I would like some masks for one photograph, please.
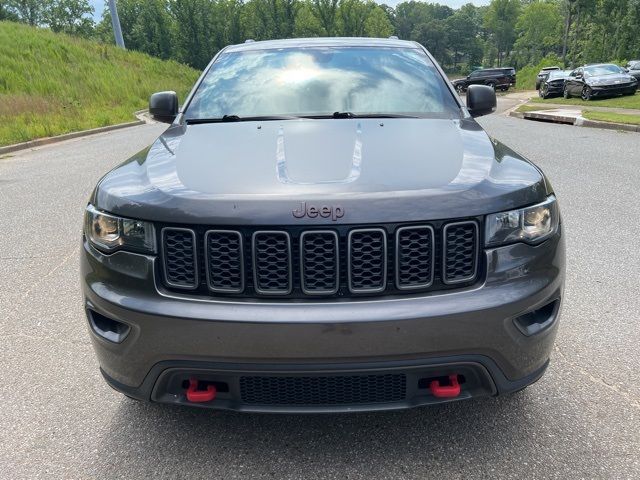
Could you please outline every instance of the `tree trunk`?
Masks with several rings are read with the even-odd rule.
[[[565,24],[564,34],[563,38],[562,59],[563,64],[566,69],[566,61],[568,45],[570,28],[571,28],[572,21],[573,7],[572,9],[573,1],[571,0],[567,0],[567,14]]]

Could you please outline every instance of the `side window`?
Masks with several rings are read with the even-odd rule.
[[[482,72],[478,71],[473,71],[469,76],[469,78],[476,78],[480,76]]]

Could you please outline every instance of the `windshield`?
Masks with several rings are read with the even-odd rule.
[[[601,65],[585,67],[584,70],[585,76],[598,76],[605,75],[618,74],[623,73],[622,69],[616,65]]]
[[[566,78],[569,74],[571,72],[561,71],[553,71],[549,73],[549,79],[553,79]]]
[[[252,117],[285,116],[328,116],[336,112],[348,112],[355,115],[378,114],[403,114],[415,116],[459,117],[460,109],[435,66],[421,50],[410,48],[350,47],[303,47],[266,50],[256,50],[222,53],[203,79],[185,113],[187,120],[217,118],[225,116]]]

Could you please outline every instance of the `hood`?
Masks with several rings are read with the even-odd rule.
[[[415,221],[474,216],[540,202],[549,192],[544,177],[533,165],[499,143],[491,140],[474,120],[426,119],[302,119],[297,120],[186,125],[173,125],[150,147],[107,174],[96,188],[93,201],[98,208],[124,216],[172,223],[239,224],[298,224],[327,222],[326,218],[296,218],[291,214],[303,204],[319,207],[341,208],[345,215],[335,221],[349,223]]]
[[[616,74],[593,76],[589,77],[586,81],[587,84],[592,85],[601,86],[605,86],[630,83],[636,79],[634,77],[628,74],[620,73],[622,74]]]

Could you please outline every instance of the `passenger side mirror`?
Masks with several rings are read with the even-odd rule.
[[[467,91],[467,108],[473,117],[477,117],[492,113],[495,109],[497,105],[497,100],[495,92],[493,88],[485,85],[471,85]]]
[[[149,111],[153,118],[161,122],[168,123],[172,123],[178,113],[178,98],[176,92],[172,91],[165,91],[163,92],[154,93],[150,98],[149,103]]]

